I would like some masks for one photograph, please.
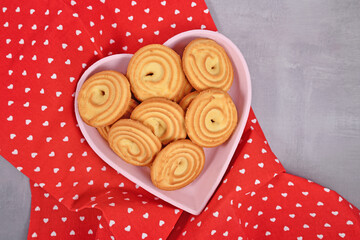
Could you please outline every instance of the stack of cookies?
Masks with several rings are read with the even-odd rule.
[[[237,110],[230,96],[227,92],[231,87],[234,76],[232,64],[224,49],[215,41],[208,39],[195,39],[185,47],[182,58],[171,48],[157,44],[148,45],[138,50],[131,59],[128,65],[126,76],[116,71],[104,71],[94,74],[84,82],[78,96],[79,113],[84,122],[91,126],[96,127],[103,138],[107,140],[112,150],[125,161],[134,165],[151,167],[151,180],[155,186],[164,190],[176,190],[189,184],[198,177],[204,167],[205,157],[203,147],[217,147],[229,139],[237,124]]]

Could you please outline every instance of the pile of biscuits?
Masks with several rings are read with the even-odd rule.
[[[80,115],[84,122],[91,126],[96,127],[103,138],[107,140],[112,150],[125,161],[134,165],[151,167],[151,180],[155,186],[164,190],[176,190],[189,184],[200,174],[204,166],[205,158],[203,147],[217,147],[229,139],[237,124],[237,110],[231,98],[227,92],[231,87],[234,76],[232,64],[225,50],[218,43],[209,39],[199,38],[192,41],[185,47],[182,58],[172,49],[163,45],[153,44],[142,47],[132,57],[128,65],[126,76],[116,71],[104,71],[96,73],[86,80],[82,86],[78,96],[78,107]]]

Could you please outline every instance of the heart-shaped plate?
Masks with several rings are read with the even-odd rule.
[[[239,143],[241,137],[249,114],[251,98],[251,84],[249,71],[245,59],[237,47],[227,38],[223,35],[217,32],[205,30],[191,30],[174,36],[163,44],[173,49],[181,56],[185,46],[192,40],[196,38],[207,38],[212,39],[221,45],[226,51],[233,65],[234,71],[234,81],[232,87],[228,92],[232,98],[236,106],[238,113],[238,123],[236,128],[230,139],[220,146],[213,148],[204,148],[205,154],[205,164],[202,172],[196,180],[187,186],[181,189],[173,191],[166,191],[156,188],[151,181],[149,168],[130,165],[124,161],[112,151],[108,144],[100,135],[96,129],[84,123],[79,114],[78,109],[77,97],[81,87],[85,80],[95,73],[105,70],[114,70],[126,74],[127,66],[132,54],[118,54],[106,57],[92,64],[84,73],[78,82],[75,97],[75,114],[81,131],[90,146],[100,158],[117,171],[130,180],[156,196],[171,204],[192,214],[197,215],[202,211],[222,179],[225,172]]]

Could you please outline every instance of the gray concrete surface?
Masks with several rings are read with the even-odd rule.
[[[27,177],[21,173],[14,167],[0,156],[0,240],[15,240],[26,239],[27,235],[30,216],[31,196],[29,181]]]
[[[351,1],[322,0],[314,1],[270,1],[266,0],[256,1],[249,0],[233,1],[206,0],[208,6],[220,32],[226,35],[240,48],[248,62],[253,84],[253,96],[252,105],[271,147],[288,172],[314,181],[335,190],[359,208],[360,204],[360,50],[360,2],[355,0]],[[29,219],[30,203],[29,181],[1,157],[0,162],[0,239],[25,239]]]
[[[210,0],[206,1],[220,32],[226,35],[240,48],[248,63],[252,80],[253,90],[252,105],[272,149],[289,173],[307,178],[336,191],[359,208],[360,204],[360,37],[360,1],[332,1],[326,0],[310,1],[232,1],[227,4],[221,1]]]

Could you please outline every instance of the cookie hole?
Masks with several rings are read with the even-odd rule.
[[[212,118],[211,121],[211,123],[214,123],[215,122]]]
[[[212,70],[215,69],[215,66],[212,66],[211,68]]]
[[[105,91],[101,90],[101,95],[104,96],[105,95]]]
[[[155,74],[151,72],[149,73],[147,73],[146,76],[153,76]]]

